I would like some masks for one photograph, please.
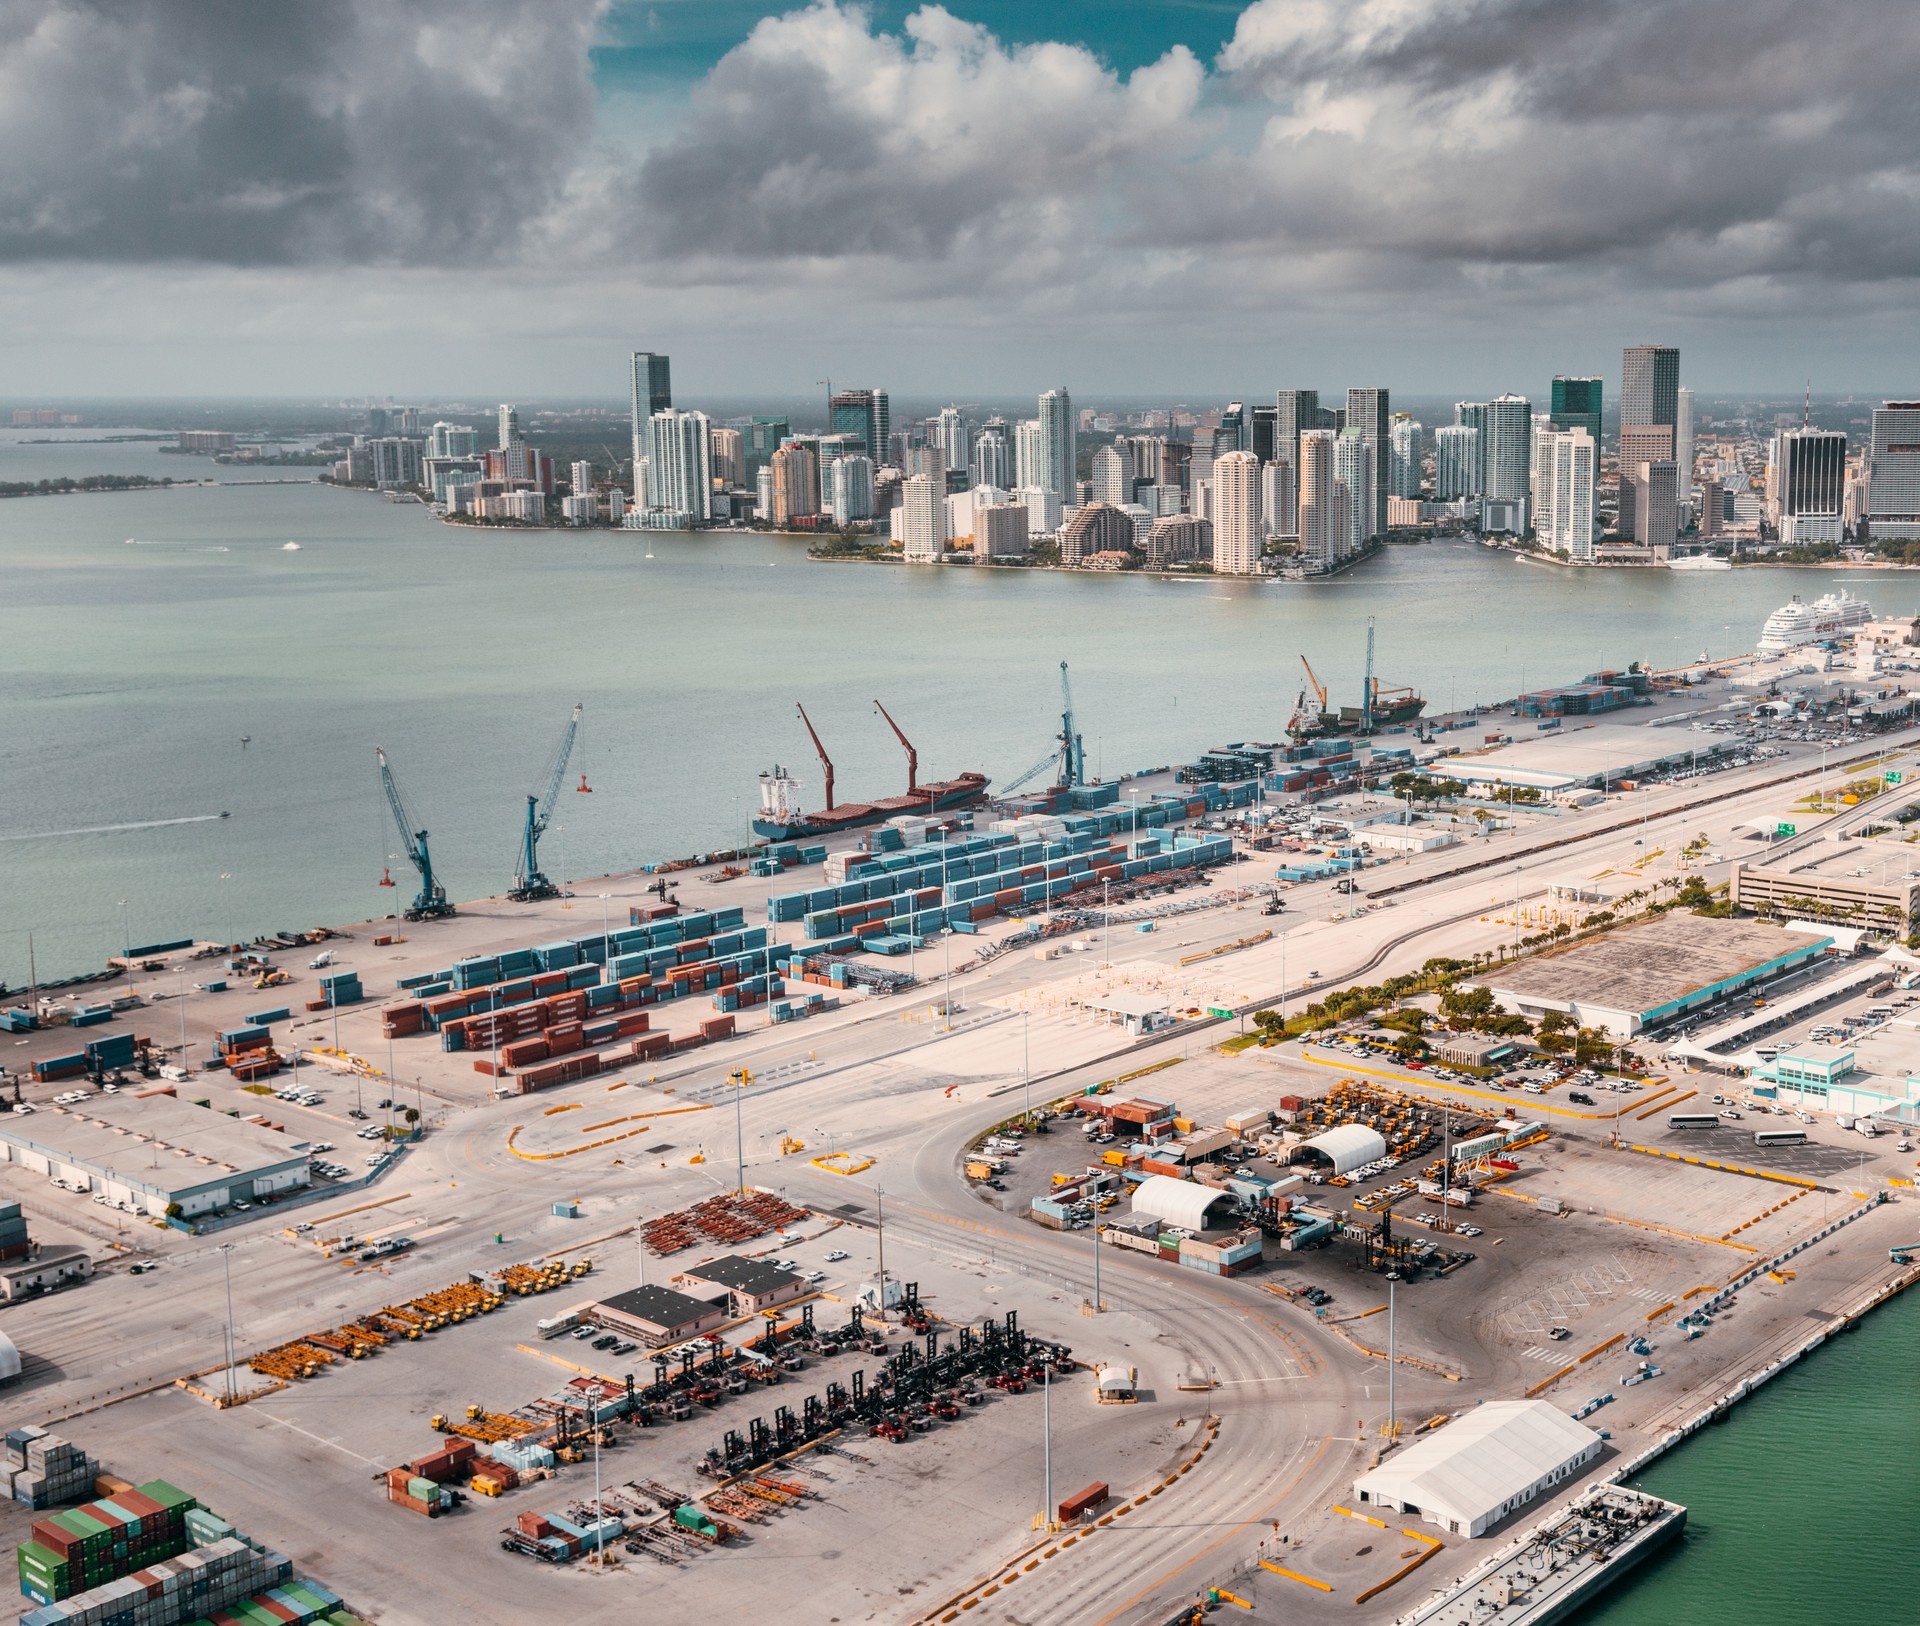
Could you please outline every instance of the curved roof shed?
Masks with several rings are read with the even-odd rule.
[[[1131,1210],[1134,1215],[1154,1219],[1183,1229],[1202,1231],[1209,1229],[1209,1216],[1216,1208],[1231,1212],[1237,1202],[1231,1193],[1183,1179],[1155,1174],[1143,1181],[1133,1192]]]
[[[1362,1125],[1348,1124],[1328,1130],[1303,1143],[1296,1151],[1295,1162],[1310,1157],[1328,1162],[1334,1175],[1344,1175],[1386,1155],[1386,1143],[1379,1133]]]

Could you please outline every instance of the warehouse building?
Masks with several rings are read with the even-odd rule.
[[[1420,1517],[1452,1534],[1478,1537],[1543,1494],[1557,1490],[1601,1454],[1602,1438],[1544,1400],[1488,1402],[1410,1445],[1353,1482],[1359,1505],[1384,1507],[1396,1515]]]
[[[1151,1174],[1135,1188],[1130,1212],[1138,1218],[1189,1231],[1200,1232],[1229,1224],[1239,1205],[1230,1192],[1172,1176]]]
[[[31,1258],[10,1260],[0,1265],[0,1302],[10,1303],[42,1295],[85,1280],[92,1274],[92,1263],[84,1248],[70,1245],[42,1246]]]
[[[1580,1026],[1602,1030],[1617,1043],[1627,1041],[1646,1029],[1704,1009],[1819,959],[1834,944],[1831,935],[1794,933],[1748,921],[1706,919],[1685,911],[1673,911],[1644,922],[1615,928],[1596,938],[1524,959],[1474,980],[1471,986],[1487,988],[1503,1008],[1535,1021],[1549,1010],[1565,1013]]]
[[[696,1298],[666,1287],[646,1285],[616,1294],[593,1304],[586,1313],[592,1322],[655,1349],[661,1348],[718,1328],[729,1319],[727,1305]]]
[[[730,1254],[684,1270],[671,1279],[673,1287],[694,1298],[710,1302],[724,1301],[735,1318],[758,1314],[806,1295],[808,1287],[803,1276],[761,1261]]]
[[[1483,755],[1449,757],[1434,767],[1435,774],[1487,790],[1497,784],[1556,793],[1581,787],[1618,788],[1657,773],[1713,759],[1736,750],[1736,743],[1723,736],[1644,727],[1604,724],[1557,731],[1519,740]]]
[[[120,1096],[90,1098],[80,1109],[42,1108],[31,1114],[0,1117],[0,1158],[74,1189],[105,1195],[109,1201],[159,1218],[177,1206],[178,1217],[189,1218],[306,1187],[310,1182],[308,1141],[209,1109],[184,1104],[171,1096]]]
[[[1326,1131],[1302,1143],[1293,1150],[1289,1162],[1321,1166],[1333,1175],[1343,1176],[1386,1155],[1386,1143],[1378,1132],[1363,1125],[1347,1124]]]

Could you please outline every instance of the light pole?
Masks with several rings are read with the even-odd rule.
[[[1103,969],[1111,969],[1111,925],[1110,902],[1110,881],[1102,879],[1104,945],[1103,952]]]
[[[599,896],[603,906],[603,954],[611,961],[609,913],[611,893],[602,891]]]
[[[222,1256],[227,1315],[226,1339],[227,1397],[229,1407],[235,1403],[235,1370],[236,1356],[234,1323],[230,1268],[231,1244],[222,1243],[219,1248]]]
[[[738,1190],[743,1196],[745,1191],[742,1104],[747,1071],[743,1068],[734,1075],[736,1111],[736,1158],[738,1169]]]
[[[1097,1315],[1103,1312],[1100,1283],[1100,1270],[1099,1239],[1101,1228],[1096,1218],[1089,1227],[1093,1246],[1093,1312]]]
[[[1050,1363],[1043,1367],[1043,1438],[1044,1492],[1043,1521],[1047,1529],[1053,1529],[1055,1512],[1051,1472]]]
[[[1395,1289],[1399,1276],[1397,1271],[1390,1270],[1386,1276],[1389,1290],[1389,1406],[1388,1437],[1390,1441],[1397,1438],[1397,1331],[1395,1311]]]
[[[228,914],[229,940],[229,948],[235,946],[235,940],[232,914],[231,893],[223,886],[222,891],[225,902],[222,912]],[[230,882],[233,878],[232,872],[221,872],[219,878],[222,883]]]
[[[123,962],[129,998],[132,994],[131,965],[131,950],[129,908],[128,900],[124,898],[118,901],[123,917]]]
[[[877,1313],[884,1324],[886,1314],[886,1276],[884,1256],[884,1194],[882,1188],[875,1184],[879,1293]]]
[[[1026,1122],[1030,1128],[1033,1122],[1031,1105],[1030,1044],[1029,1040],[1030,1020],[1030,1011],[1022,1010],[1023,1072],[1023,1109]]]

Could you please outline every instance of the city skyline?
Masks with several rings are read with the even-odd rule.
[[[0,60],[18,162],[4,181],[0,287],[17,389],[59,395],[357,392],[379,381],[400,394],[600,394],[603,352],[636,331],[721,393],[833,372],[887,376],[896,392],[1034,389],[1067,377],[1082,396],[1124,389],[1227,390],[1243,372],[1392,379],[1398,397],[1446,389],[1489,397],[1521,378],[1608,373],[1619,344],[1653,331],[1687,352],[1693,376],[1730,391],[1785,390],[1809,374],[1870,394],[1897,393],[1903,360],[1883,337],[1910,327],[1920,293],[1903,258],[1916,147],[1902,70],[1920,45],[1920,18],[1886,0],[1865,0],[1877,47],[1864,61],[1807,9],[1764,0],[1727,29],[1695,7],[1571,8],[1288,4],[1267,0],[1211,11],[955,0],[955,5],[653,7],[596,0],[266,12],[239,31],[214,8],[157,3],[150,28],[87,27],[114,5],[62,0]],[[1154,312],[1121,347],[1110,343],[1115,306]],[[479,206],[492,173],[515,176],[512,209]]]

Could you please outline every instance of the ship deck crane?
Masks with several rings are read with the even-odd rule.
[[[511,902],[533,902],[560,896],[560,888],[540,871],[537,844],[548,828],[565,778],[567,765],[577,737],[584,706],[576,703],[550,764],[544,796],[527,793],[526,813],[514,883],[507,896]]]
[[[1008,782],[1000,794],[1004,796],[1013,794],[1050,765],[1057,765],[1055,789],[1084,784],[1084,745],[1075,725],[1066,661],[1060,664],[1062,691],[1062,726],[1053,748],[1042,758]]]
[[[383,789],[402,839],[402,845],[408,859],[421,877],[420,891],[404,913],[404,918],[410,922],[451,917],[456,913],[455,906],[448,901],[445,889],[434,875],[428,844],[428,832],[423,829],[415,830],[398,790],[383,748],[375,747]]]
[[[802,705],[796,704],[796,708],[801,721],[806,728],[823,768],[824,780],[825,811],[832,811],[836,805],[834,793],[834,770],[833,765]]]
[[[908,795],[916,794],[918,789],[917,780],[918,757],[916,749],[881,703],[876,699],[874,703],[877,712],[886,721],[907,753],[908,767]]]

